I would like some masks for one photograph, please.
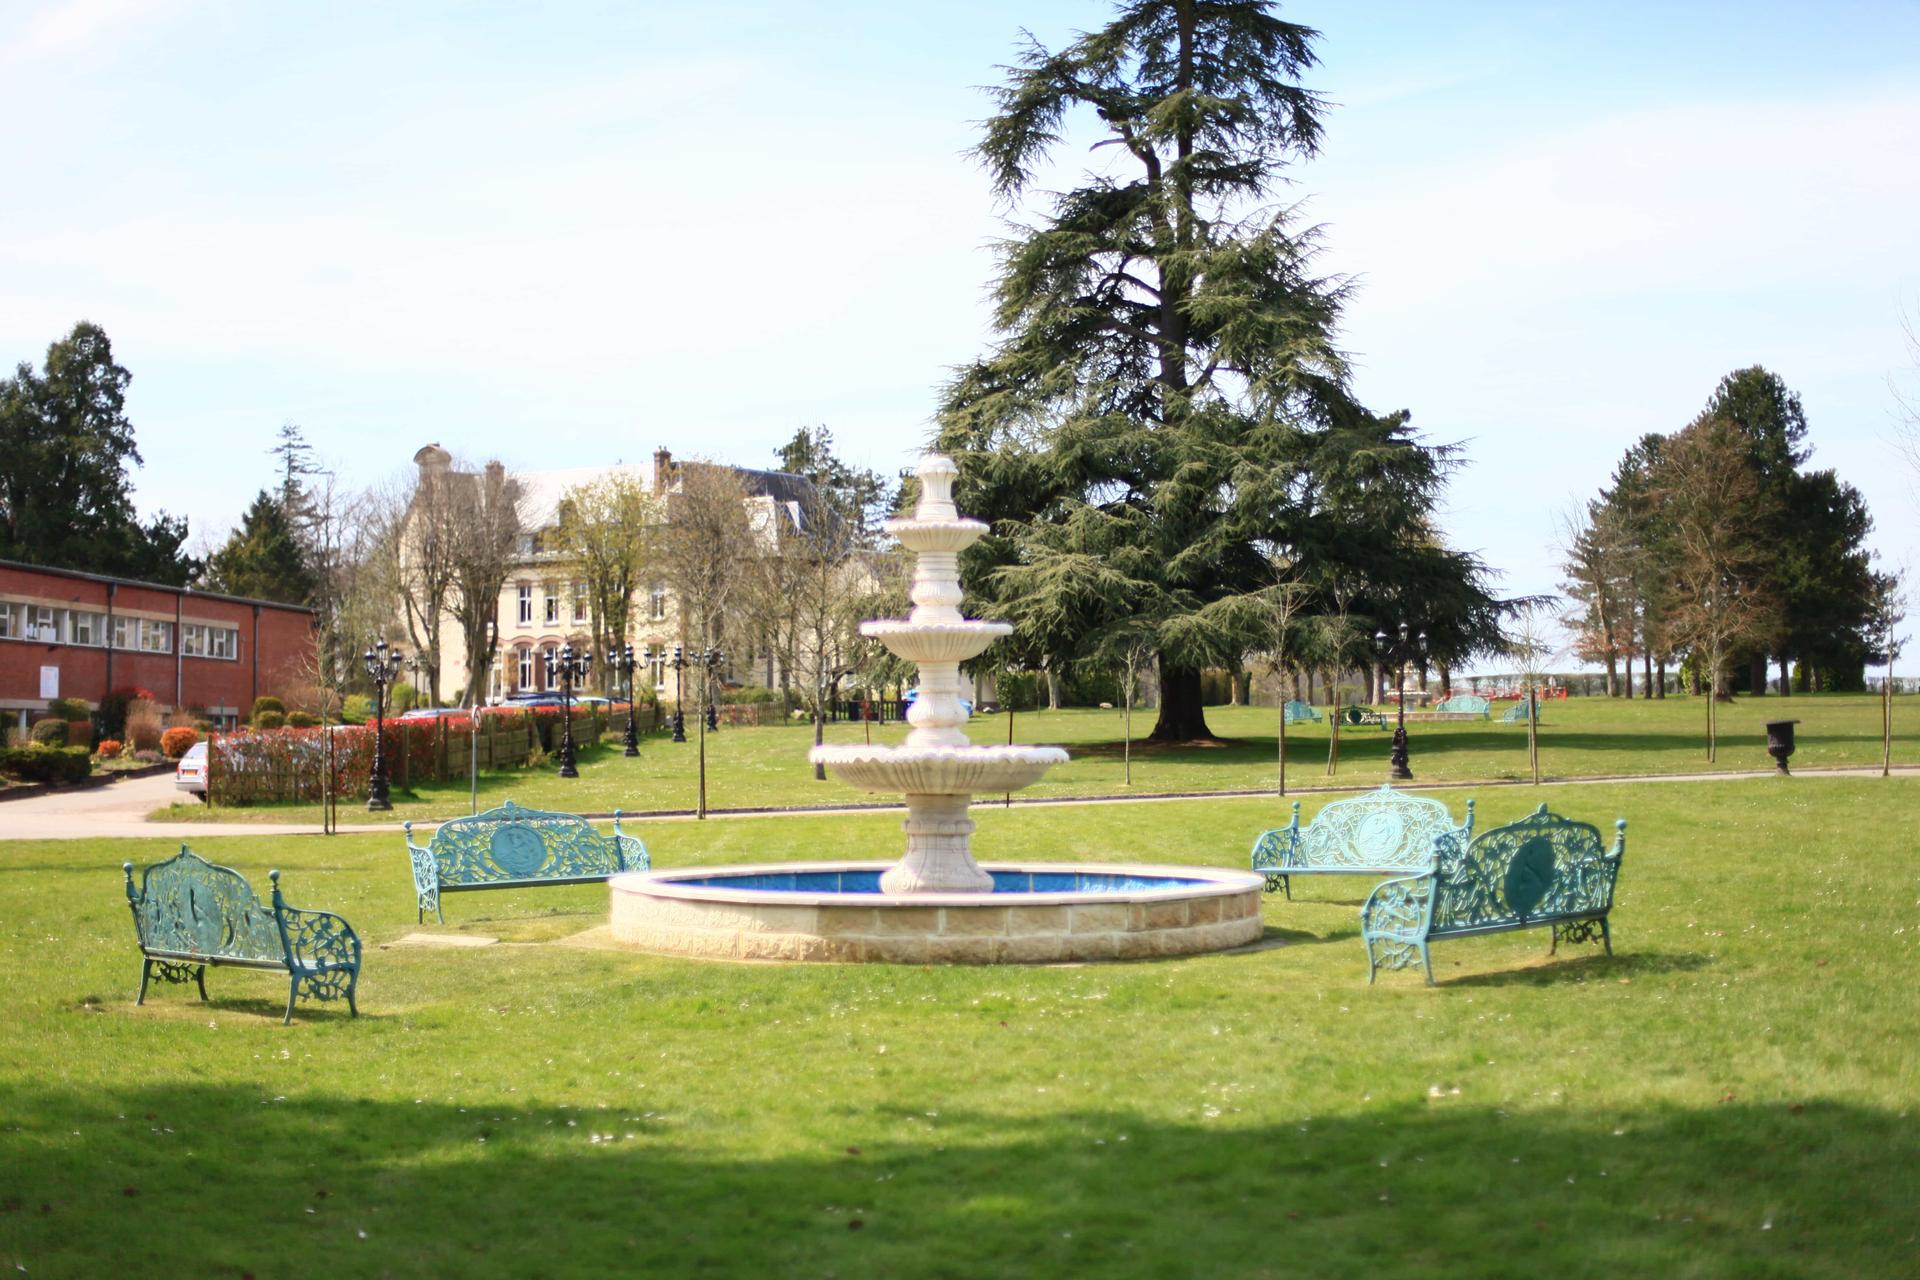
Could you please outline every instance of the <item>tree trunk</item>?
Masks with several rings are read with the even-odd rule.
[[[1050,662],[1045,671],[1048,700],[1048,710],[1053,711],[1059,711],[1061,707],[1062,690],[1060,677]]]
[[[1781,697],[1790,696],[1791,689],[1790,672],[1790,656],[1782,652],[1778,658],[1780,671],[1778,683],[1778,691]]]
[[[1156,723],[1148,740],[1160,742],[1180,742],[1215,739],[1205,720],[1200,669],[1173,666],[1164,657],[1160,661],[1161,700]]]
[[[1654,696],[1653,689],[1653,656],[1650,650],[1644,650],[1643,655],[1643,664],[1642,695],[1643,700],[1650,699]]]
[[[1243,671],[1230,672],[1230,701],[1233,706],[1250,706],[1252,702],[1251,678],[1250,673]]]
[[[1666,695],[1667,669],[1667,658],[1663,655],[1658,659],[1657,670],[1657,680],[1654,697],[1663,700]]]
[[[1757,697],[1766,695],[1768,691],[1768,681],[1767,677],[1768,655],[1764,650],[1751,655],[1749,662],[1749,684],[1752,695]]]

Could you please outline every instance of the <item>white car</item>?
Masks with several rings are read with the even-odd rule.
[[[176,772],[176,789],[190,793],[204,801],[206,797],[208,768],[208,744],[203,741],[194,744],[179,760]]]

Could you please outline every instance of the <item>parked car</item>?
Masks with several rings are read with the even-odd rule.
[[[402,714],[398,719],[408,721],[434,720],[447,717],[464,716],[468,714],[468,709],[461,707],[438,707],[436,708],[415,708]]]
[[[202,741],[189,748],[179,760],[176,771],[176,788],[194,795],[202,801],[206,799],[208,767],[208,744]]]
[[[915,686],[907,690],[902,700],[902,708],[910,708],[917,700],[919,693],[919,687]],[[967,715],[971,716],[975,709],[970,699],[962,698],[958,702]]]

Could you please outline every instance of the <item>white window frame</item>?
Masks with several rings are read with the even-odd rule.
[[[664,582],[656,581],[651,584],[650,589],[649,609],[651,621],[664,621],[666,617],[666,587]]]
[[[102,637],[104,622],[104,615],[93,611],[68,609],[66,619],[66,633],[70,644],[87,647],[102,647]]]
[[[148,619],[139,619],[139,652],[167,654],[172,652],[172,623]]]
[[[183,624],[180,641],[182,656],[207,657],[208,628],[201,624]]]
[[[209,656],[217,659],[236,660],[238,655],[237,629],[214,627],[210,630]]]
[[[62,624],[64,611],[51,606],[31,605],[27,607],[28,638],[44,643],[61,643],[63,639]]]
[[[516,691],[526,691],[532,689],[534,677],[533,647],[523,645],[516,648],[517,666],[517,677]]]
[[[573,593],[573,623],[578,624],[585,624],[589,622],[589,603],[585,582],[576,580],[572,585]]]
[[[549,583],[544,586],[542,619],[544,624],[554,625],[560,621],[559,598],[556,585]]]
[[[116,615],[110,630],[110,644],[114,650],[131,651],[138,648],[138,620],[122,615]]]
[[[520,627],[532,626],[533,618],[533,592],[531,584],[522,583],[517,586],[517,599],[518,605],[517,622]]]
[[[0,601],[0,639],[23,639],[22,630],[24,623],[24,606],[13,602]]]

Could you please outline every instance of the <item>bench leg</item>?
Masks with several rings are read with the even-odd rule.
[[[1610,927],[1607,919],[1604,917],[1600,920],[1604,950],[1606,955],[1612,956],[1610,936]]]
[[[153,959],[145,958],[143,962],[140,986],[135,1005],[143,1005],[152,973]]]
[[[301,978],[297,973],[290,977],[290,988],[286,1011],[283,1021],[283,1025],[290,1024],[298,996]]]
[[[356,992],[358,975],[357,968],[350,973],[345,991],[345,995],[350,1011],[350,1016],[357,1018]]]
[[[195,970],[194,978],[203,1002],[207,1002],[208,998],[204,985],[204,979],[205,965],[200,965]]]
[[[1431,964],[1430,948],[1427,942],[1423,941],[1419,944],[1422,960],[1425,968],[1427,985],[1432,986],[1436,985]]]

